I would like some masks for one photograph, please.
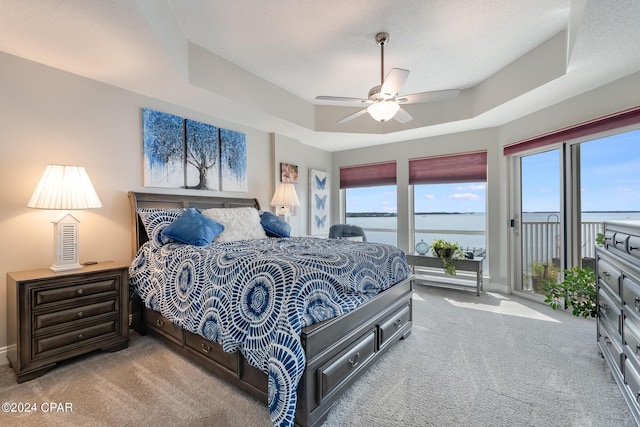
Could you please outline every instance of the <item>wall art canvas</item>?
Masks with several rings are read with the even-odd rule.
[[[298,166],[296,165],[285,163],[280,163],[281,175],[281,182],[286,183],[298,183]]]
[[[326,171],[310,169],[309,174],[309,188],[310,218],[309,222],[310,226],[310,235],[328,235],[330,224],[330,188],[328,175]]]
[[[185,179],[184,134],[184,120],[180,117],[144,108],[142,108],[144,167],[144,185],[155,187],[183,188]]]
[[[187,119],[185,122],[186,140],[186,188],[208,190],[219,190],[220,162],[219,139],[218,128],[212,125]]]
[[[220,164],[221,186],[221,191],[247,191],[247,167],[246,144],[246,137],[244,133],[234,131],[221,128],[219,131],[220,135]]]

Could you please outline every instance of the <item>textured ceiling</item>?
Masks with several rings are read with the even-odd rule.
[[[0,51],[21,57],[262,130],[276,132],[331,151],[499,125],[640,70],[640,0],[401,0],[322,0],[234,0],[0,0]],[[406,126],[376,123],[366,115],[341,128],[334,121],[359,107],[314,100],[317,95],[363,97],[380,81],[380,50],[373,37],[382,30],[391,34],[385,50],[385,74],[392,66],[412,71],[400,94],[447,89],[463,89],[462,97],[451,104],[416,106],[410,111],[415,119]],[[558,42],[567,58],[560,72],[547,76],[534,70],[520,89],[504,90],[496,82],[509,79],[508,66],[518,60],[535,60],[534,49],[565,30]],[[235,81],[217,81],[215,85],[198,83],[197,76],[216,73],[194,59],[193,45],[238,67]],[[500,93],[490,100],[482,85]],[[289,105],[297,112],[280,112]],[[268,102],[261,102],[259,95],[269,96]],[[484,105],[475,111],[466,105]],[[451,112],[469,111],[459,116]]]

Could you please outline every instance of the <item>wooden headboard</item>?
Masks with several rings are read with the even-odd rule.
[[[134,256],[141,245],[149,240],[145,229],[137,213],[137,209],[142,208],[180,208],[197,207],[201,209],[218,208],[253,207],[260,210],[260,205],[258,200],[254,198],[241,198],[219,197],[190,195],[170,194],[142,193],[130,191],[128,194],[131,208],[133,229],[132,232],[132,256]]]

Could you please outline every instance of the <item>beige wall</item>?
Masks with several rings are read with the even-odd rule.
[[[292,228],[292,235],[299,236],[308,236],[310,231],[309,226],[309,170],[312,169],[324,170],[331,174],[331,165],[332,153],[313,147],[299,143],[297,140],[280,135],[272,134],[272,138],[275,156],[274,187],[280,182],[280,172],[279,167],[280,163],[289,163],[297,165],[299,174],[298,182],[295,186],[298,197],[301,205],[296,211],[296,215],[291,217],[290,224]]]
[[[0,364],[6,363],[6,272],[45,267],[53,262],[53,226],[50,222],[58,213],[54,211],[32,209],[25,207],[46,165],[52,163],[81,165],[85,167],[103,204],[101,209],[79,211],[75,213],[80,221],[80,261],[95,260],[131,260],[131,221],[127,194],[129,190],[156,192],[189,192],[202,195],[200,191],[170,190],[143,187],[141,108],[146,107],[246,133],[248,170],[248,193],[210,192],[206,194],[236,197],[257,196],[263,209],[274,211],[269,204],[275,188],[274,170],[277,162],[286,160],[306,167],[331,168],[330,153],[308,147],[290,139],[272,141],[272,135],[235,123],[229,123],[208,115],[117,88],[5,54],[0,53],[0,177],[2,183],[0,213],[0,234],[3,238],[0,253]],[[305,211],[298,218],[297,228],[303,232],[307,229]],[[306,200],[306,181],[299,184],[301,200]]]

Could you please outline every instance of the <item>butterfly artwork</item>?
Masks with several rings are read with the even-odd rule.
[[[316,186],[318,190],[324,190],[326,185],[327,178],[325,175],[325,177],[321,179],[316,175],[314,175],[315,181]]]
[[[310,207],[309,211],[310,215],[309,220],[310,235],[328,235],[328,231],[331,224],[330,219],[330,185],[328,175],[326,171],[311,169],[309,171],[309,203]]]
[[[315,193],[315,198],[316,208],[319,210],[324,210],[325,208],[326,203],[328,195],[325,195],[321,197],[316,194]]]

